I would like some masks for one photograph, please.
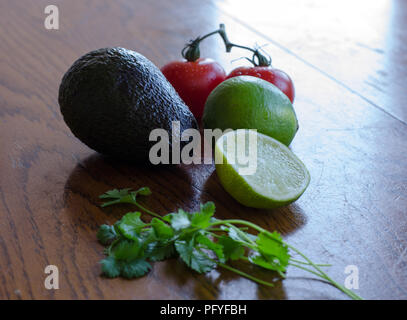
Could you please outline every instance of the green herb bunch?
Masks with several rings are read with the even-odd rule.
[[[130,189],[112,190],[105,193],[99,197],[107,201],[101,207],[125,203],[134,205],[147,214],[153,217],[149,223],[145,223],[141,218],[142,213],[138,211],[125,214],[122,218],[113,225],[102,225],[97,234],[99,241],[106,246],[105,250],[106,258],[101,261],[102,271],[105,276],[112,278],[120,276],[127,278],[134,278],[143,276],[152,269],[151,262],[159,261],[178,256],[189,267],[199,273],[206,273],[217,267],[221,267],[263,285],[273,286],[273,283],[257,278],[229,265],[228,261],[241,260],[259,267],[277,272],[284,279],[289,265],[302,269],[326,281],[354,299],[361,299],[358,295],[342,286],[330,278],[321,268],[330,265],[315,264],[301,252],[284,241],[278,232],[270,232],[248,221],[235,219],[221,220],[214,218],[215,206],[213,202],[208,202],[200,206],[200,211],[191,213],[180,209],[176,212],[162,216],[149,210],[141,205],[137,200],[138,196],[147,196],[151,194],[150,188],[144,187],[136,191]],[[255,231],[255,235],[247,232],[248,229]],[[292,253],[299,258],[294,259]]]

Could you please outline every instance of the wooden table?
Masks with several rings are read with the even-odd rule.
[[[407,299],[407,44],[407,4],[404,0],[356,1],[261,1],[214,1],[54,0],[60,12],[60,30],[44,29],[44,9],[50,2],[43,0],[0,1],[0,6],[0,256],[0,299],[343,299],[348,298],[334,288],[290,266],[286,280],[276,282],[275,288],[262,287],[224,271],[216,270],[207,275],[196,275],[177,260],[157,263],[147,277],[131,281],[102,279],[98,262],[103,257],[102,246],[97,242],[96,233],[99,224],[115,222],[127,208],[100,209],[98,195],[113,188],[150,186],[154,194],[143,203],[163,214],[181,207],[187,210],[196,209],[201,201],[215,201],[219,218],[239,217],[258,223],[263,227],[281,232],[287,241],[298,247],[316,261],[333,264],[328,273],[340,283],[344,283],[346,265],[356,265],[359,271],[359,295],[371,299]],[[275,67],[283,69],[292,76],[296,87],[295,107],[301,127],[291,147],[309,168],[313,180],[306,192],[296,203],[281,209],[269,211],[249,209],[240,205],[223,190],[211,165],[146,169],[105,159],[85,146],[73,136],[63,121],[57,101],[58,86],[65,71],[82,54],[101,47],[121,46],[141,52],[159,66],[180,57],[180,51],[187,40],[216,29],[221,22],[225,23],[231,40],[245,45],[270,44],[265,48],[272,56]],[[245,54],[237,49],[230,54],[224,53],[221,41],[214,38],[203,44],[202,54],[220,61],[228,71],[245,61],[229,62]],[[59,268],[60,290],[47,290],[44,286],[46,265],[55,265]],[[261,277],[270,274],[253,270]]]

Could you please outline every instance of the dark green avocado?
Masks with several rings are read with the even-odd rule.
[[[148,161],[149,149],[157,142],[149,142],[150,131],[157,128],[165,129],[171,138],[172,121],[180,121],[180,133],[189,128],[197,128],[197,122],[193,115],[159,69],[143,55],[133,51],[118,47],[116,48],[104,48],[87,53],[76,61],[65,74],[59,88],[59,103],[64,120],[75,136],[92,149],[104,154],[132,161]]]

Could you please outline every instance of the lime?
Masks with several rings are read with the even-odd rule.
[[[283,144],[270,137],[252,130],[240,130],[226,132],[218,139],[215,145],[215,157],[216,171],[221,183],[228,193],[243,205],[256,208],[273,208],[286,205],[298,199],[306,189],[310,181],[310,175],[305,166],[291,150]],[[252,141],[249,135],[255,136]]]
[[[223,130],[228,129],[238,129],[243,128],[252,129],[256,129],[260,132],[274,138],[288,146],[293,139],[298,129],[298,121],[293,107],[290,101],[285,94],[272,84],[262,79],[250,76],[237,76],[229,79],[223,82],[214,89],[209,96],[206,102],[203,117],[203,123],[205,128],[214,129],[218,128]]]

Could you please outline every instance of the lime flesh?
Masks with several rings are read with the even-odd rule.
[[[216,171],[221,183],[228,193],[243,205],[255,208],[274,208],[286,205],[296,200],[303,194],[310,182],[310,176],[308,171],[305,166],[292,151],[283,144],[276,140],[270,137],[252,130],[235,130],[224,134],[216,142],[215,149]],[[249,144],[248,131],[256,136],[257,145],[254,150]],[[234,140],[237,152],[230,152],[227,145]],[[255,167],[255,170],[247,170],[250,163]],[[243,140],[244,146],[240,145],[240,150],[245,150],[240,152],[238,146]],[[242,166],[243,161],[246,156],[246,163]]]

